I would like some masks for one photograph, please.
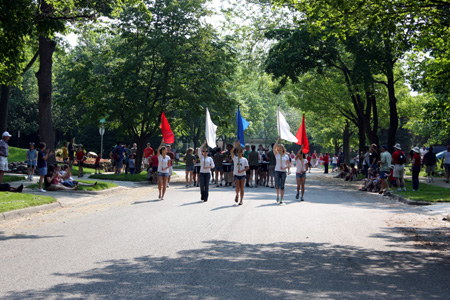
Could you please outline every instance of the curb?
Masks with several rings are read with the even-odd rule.
[[[389,193],[389,197],[399,201],[406,204],[411,205],[418,205],[422,206],[431,205],[434,203],[423,201],[410,200],[399,195],[395,194]]]
[[[61,203],[58,200],[54,203],[48,204],[32,207],[20,209],[3,213],[0,214],[0,220],[8,220],[27,215],[28,214],[34,213],[46,210],[56,209],[62,207]]]

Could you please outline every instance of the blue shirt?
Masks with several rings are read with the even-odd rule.
[[[36,165],[37,153],[36,149],[31,150],[33,151],[29,150],[27,151],[27,155],[28,165]]]
[[[38,154],[38,168],[46,168],[47,166],[47,161],[43,159],[46,155],[47,154],[43,151],[39,151]]]

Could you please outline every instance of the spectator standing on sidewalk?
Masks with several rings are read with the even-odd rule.
[[[393,175],[396,179],[397,187],[398,187],[397,191],[399,192],[403,189],[406,192],[406,188],[404,178],[404,165],[406,162],[406,157],[404,152],[403,152],[399,143],[396,143],[394,147],[395,151],[392,155],[392,159],[394,163],[394,173]]]
[[[2,135],[2,139],[0,141],[0,185],[3,181],[4,173],[9,170],[8,169],[8,160],[7,158],[9,154],[9,149],[8,142],[11,136],[8,132],[4,131]]]
[[[444,152],[444,154],[441,163],[441,168],[444,167],[445,169],[446,175],[446,183],[449,183],[450,171],[450,145],[447,145],[447,152]]]
[[[382,145],[381,149],[380,162],[379,160],[380,170],[381,187],[379,193],[380,194],[385,193],[388,189],[387,178],[389,177],[390,169],[391,162],[392,158],[391,154],[387,151],[388,147],[386,145]]]
[[[324,157],[323,155],[323,161],[325,169],[324,173],[327,174],[328,174],[329,162],[329,153],[327,152],[326,152]]]
[[[412,150],[413,154],[412,155],[412,179],[413,191],[418,191],[419,187],[419,175],[421,167],[421,162],[420,151],[419,147],[414,147]]]
[[[437,154],[433,153],[433,148],[431,145],[429,148],[429,151],[425,153],[422,163],[425,165],[428,178],[428,183],[433,182],[434,182],[434,175],[436,164],[437,158],[436,160],[436,155]]]

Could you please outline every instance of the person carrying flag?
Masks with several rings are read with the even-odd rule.
[[[249,169],[248,161],[243,155],[243,150],[240,146],[241,142],[238,140],[230,152],[234,163],[234,176],[236,188],[236,192],[235,201],[238,205],[243,205],[244,189],[246,178],[246,173]],[[237,147],[237,155],[233,154]],[[240,196],[240,202],[239,199],[239,194]]]

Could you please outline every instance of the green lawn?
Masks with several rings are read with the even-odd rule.
[[[2,192],[0,195],[0,213],[29,207],[42,205],[52,203],[56,201],[56,199],[52,197],[22,193],[18,193]]]
[[[121,181],[136,181],[134,182],[143,181],[148,181],[147,176],[147,171],[143,171],[139,174],[133,174],[135,175],[121,173],[123,174],[102,174],[92,175],[88,178],[93,179],[114,180]]]
[[[25,179],[25,176],[16,176],[8,175],[4,175],[3,182],[4,183],[14,182],[17,181],[21,181]]]
[[[15,147],[9,147],[9,151],[8,160],[9,163],[14,162],[22,162],[27,160],[27,151],[28,149],[17,148]]]
[[[79,190],[86,191],[96,191],[103,190],[119,186],[113,183],[105,182],[100,182],[100,180],[96,186],[79,186]],[[89,180],[75,180],[82,183],[86,183],[91,184],[95,183],[95,181]],[[31,184],[33,185],[29,185],[25,188],[34,189],[38,189],[38,184]]]
[[[406,180],[406,184],[407,192],[396,192],[394,193],[406,198],[410,200],[422,201],[431,202],[450,202],[450,188],[447,188],[436,186],[429,184],[419,183],[419,191],[414,192],[412,188],[412,180]]]

